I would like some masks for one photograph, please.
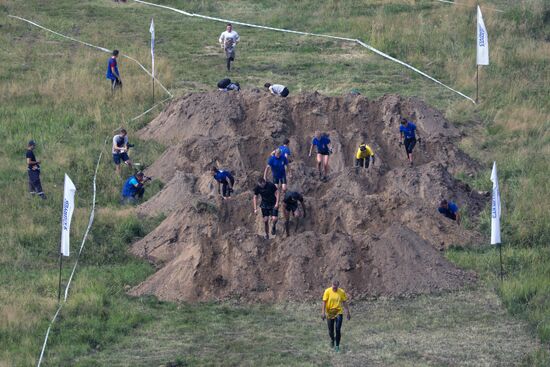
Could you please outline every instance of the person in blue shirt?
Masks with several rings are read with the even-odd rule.
[[[316,131],[315,136],[312,141],[309,153],[309,157],[311,157],[314,145],[317,149],[317,155],[316,157],[320,180],[323,181],[327,179],[328,170],[329,164],[329,155],[333,152],[330,146],[331,142],[328,133],[321,133],[320,131]]]
[[[404,145],[406,151],[407,157],[411,167],[413,164],[413,150],[415,146],[417,141],[421,143],[421,138],[416,139],[417,133],[417,129],[415,124],[405,118],[401,118],[401,124],[399,129],[400,131],[400,135],[403,140],[404,141],[399,143],[400,145]]]
[[[216,167],[212,167],[213,178],[217,181],[218,185],[218,191],[221,195],[223,200],[230,198],[232,191],[233,193],[233,188],[235,180],[231,173],[226,170],[220,170]]]
[[[122,87],[122,83],[119,72],[118,67],[117,60],[119,52],[118,50],[114,50],[111,57],[108,62],[107,72],[106,73],[106,77],[111,83],[111,90],[114,92],[115,89]]]
[[[460,226],[460,221],[461,219],[458,206],[453,202],[452,201],[448,201],[444,199],[445,200],[442,200],[438,209],[439,213],[450,219],[455,220]]]
[[[147,177],[141,171],[136,174],[128,178],[123,185],[122,192],[121,191],[122,199],[122,204],[132,204],[137,202],[135,201],[142,200],[145,190],[144,186],[145,182],[149,181],[151,177]]]
[[[271,169],[273,178],[273,182],[284,195],[287,186],[286,169],[288,165],[288,161],[286,157],[282,153],[280,149],[275,149],[274,155],[270,155],[265,169],[263,177],[266,181],[268,169]]]
[[[290,142],[288,138],[285,138],[283,141],[282,145],[277,148],[281,151],[281,154],[287,158],[287,159],[290,164],[291,160],[291,151],[288,145]],[[275,151],[273,151],[272,154],[273,156],[275,153]]]

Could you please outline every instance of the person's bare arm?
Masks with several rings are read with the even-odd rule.
[[[263,176],[264,180],[267,180],[267,174],[268,170],[270,167],[271,166],[267,165],[264,171],[264,175]]]
[[[27,158],[27,164],[40,164],[40,161],[36,160],[38,161],[33,161],[29,158]]]
[[[303,199],[301,202],[301,204],[303,212],[303,217],[306,218],[306,207]]]
[[[309,156],[311,157],[314,145],[312,144],[311,144],[309,152]]]
[[[461,222],[461,219],[460,212],[457,212],[456,215],[456,221],[459,226]]]
[[[343,301],[342,304],[344,308],[344,309],[346,312],[347,320],[350,320],[351,318],[351,316],[349,308],[347,301]]]
[[[276,199],[275,209],[277,209],[279,207],[280,201],[280,194],[278,189],[275,193]]]
[[[322,309],[321,316],[322,320],[325,320],[326,318],[326,301],[323,300],[322,303]]]
[[[257,198],[255,194],[253,197],[253,203],[254,213],[257,213]]]

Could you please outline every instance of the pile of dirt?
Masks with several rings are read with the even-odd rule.
[[[447,262],[440,251],[442,246],[479,242],[479,235],[460,227],[436,212],[441,197],[450,198],[467,210],[470,218],[474,218],[485,205],[486,198],[452,176],[458,172],[471,173],[477,169],[476,163],[455,147],[461,133],[445,120],[441,113],[416,99],[389,95],[372,102],[361,96],[326,97],[317,93],[280,98],[258,90],[236,92],[218,92],[189,94],[171,103],[161,114],[139,133],[140,138],[157,140],[169,148],[146,172],[165,182],[163,190],[138,208],[143,215],[166,214],[166,219],[152,233],[133,245],[131,251],[150,260],[159,269],[154,275],[130,291],[134,295],[151,294],[165,300],[197,301],[230,298],[242,298],[252,301],[272,301],[297,297],[318,298],[333,277],[337,277],[343,286],[354,298],[368,296],[400,296],[456,289],[475,279],[475,275],[464,271]],[[293,157],[289,177],[289,189],[303,192],[309,210],[298,231],[286,238],[280,218],[278,236],[269,240],[262,239],[263,227],[260,216],[253,213],[252,192],[256,180],[263,172],[269,154],[285,137],[289,138]],[[328,182],[319,182],[314,157],[307,156],[314,130],[329,131],[334,148]],[[399,146],[399,120],[402,115],[415,120],[423,143],[415,149],[415,167],[408,166],[404,149]],[[228,201],[219,200],[209,168],[213,165],[234,171],[237,181],[233,198]],[[360,142],[367,142],[376,152],[376,167],[357,172],[353,166],[355,152]]]

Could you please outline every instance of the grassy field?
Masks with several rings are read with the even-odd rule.
[[[488,190],[491,161],[498,160],[503,200],[503,233],[506,280],[498,282],[498,258],[494,248],[452,249],[447,256],[461,266],[478,271],[482,278],[478,287],[461,292],[406,300],[359,302],[354,305],[356,318],[349,324],[346,351],[337,359],[325,349],[324,328],[316,318],[317,304],[250,306],[229,304],[177,305],[126,297],[125,290],[155,271],[146,263],[127,256],[127,244],[147,233],[161,219],[139,220],[131,209],[120,209],[117,202],[122,179],[115,176],[106,139],[121,125],[127,128],[136,146],[132,157],[146,166],[155,160],[165,147],[133,139],[132,133],[157,113],[130,123],[129,119],[152,106],[149,79],[135,64],[121,58],[120,67],[125,86],[123,93],[111,98],[104,75],[108,55],[59,38],[6,16],[10,14],[25,17],[62,33],[108,48],[117,48],[149,65],[149,21],[154,16],[157,35],[157,68],[160,80],[177,95],[196,90],[209,90],[226,74],[217,41],[223,25],[133,3],[122,5],[107,1],[0,1],[0,139],[0,300],[0,366],[26,366],[35,364],[45,330],[56,306],[59,221],[63,174],[67,172],[78,187],[72,242],[74,251],[88,222],[93,171],[99,151],[105,151],[98,178],[98,214],[68,301],[53,332],[46,358],[47,365],[161,365],[231,364],[376,365],[547,365],[550,337],[550,186],[548,182],[550,147],[550,105],[548,101],[550,38],[550,5],[545,0],[486,2],[506,12],[484,11],[491,47],[491,65],[481,69],[481,103],[476,106],[447,90],[354,44],[236,27],[242,38],[233,78],[246,87],[258,87],[266,81],[282,82],[294,92],[316,90],[328,94],[340,94],[355,88],[371,99],[387,93],[417,96],[442,109],[448,118],[464,130],[463,149],[486,165],[487,171],[466,180],[478,189]],[[193,12],[294,29],[357,38],[415,66],[468,95],[475,95],[475,24],[472,9],[429,1],[395,0],[359,1],[156,1]],[[49,200],[41,202],[27,196],[24,157],[26,140],[37,139],[37,156],[43,163],[43,184]],[[487,234],[490,224],[486,214],[479,227]],[[65,280],[74,261],[73,255],[64,270]],[[155,182],[148,197],[162,186]]]

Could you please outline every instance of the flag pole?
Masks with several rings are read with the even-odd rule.
[[[479,65],[476,65],[476,98],[475,100],[476,104],[478,103],[479,99],[478,100],[479,90]]]
[[[61,251],[60,249],[59,258],[59,274],[58,291],[58,303],[60,302],[61,290],[61,280],[62,266],[62,262],[63,256]]]
[[[153,106],[155,102],[155,80],[153,75],[152,80],[152,90]]]
[[[503,281],[503,268],[502,251],[502,244],[499,244],[500,262],[500,274],[501,284]]]

